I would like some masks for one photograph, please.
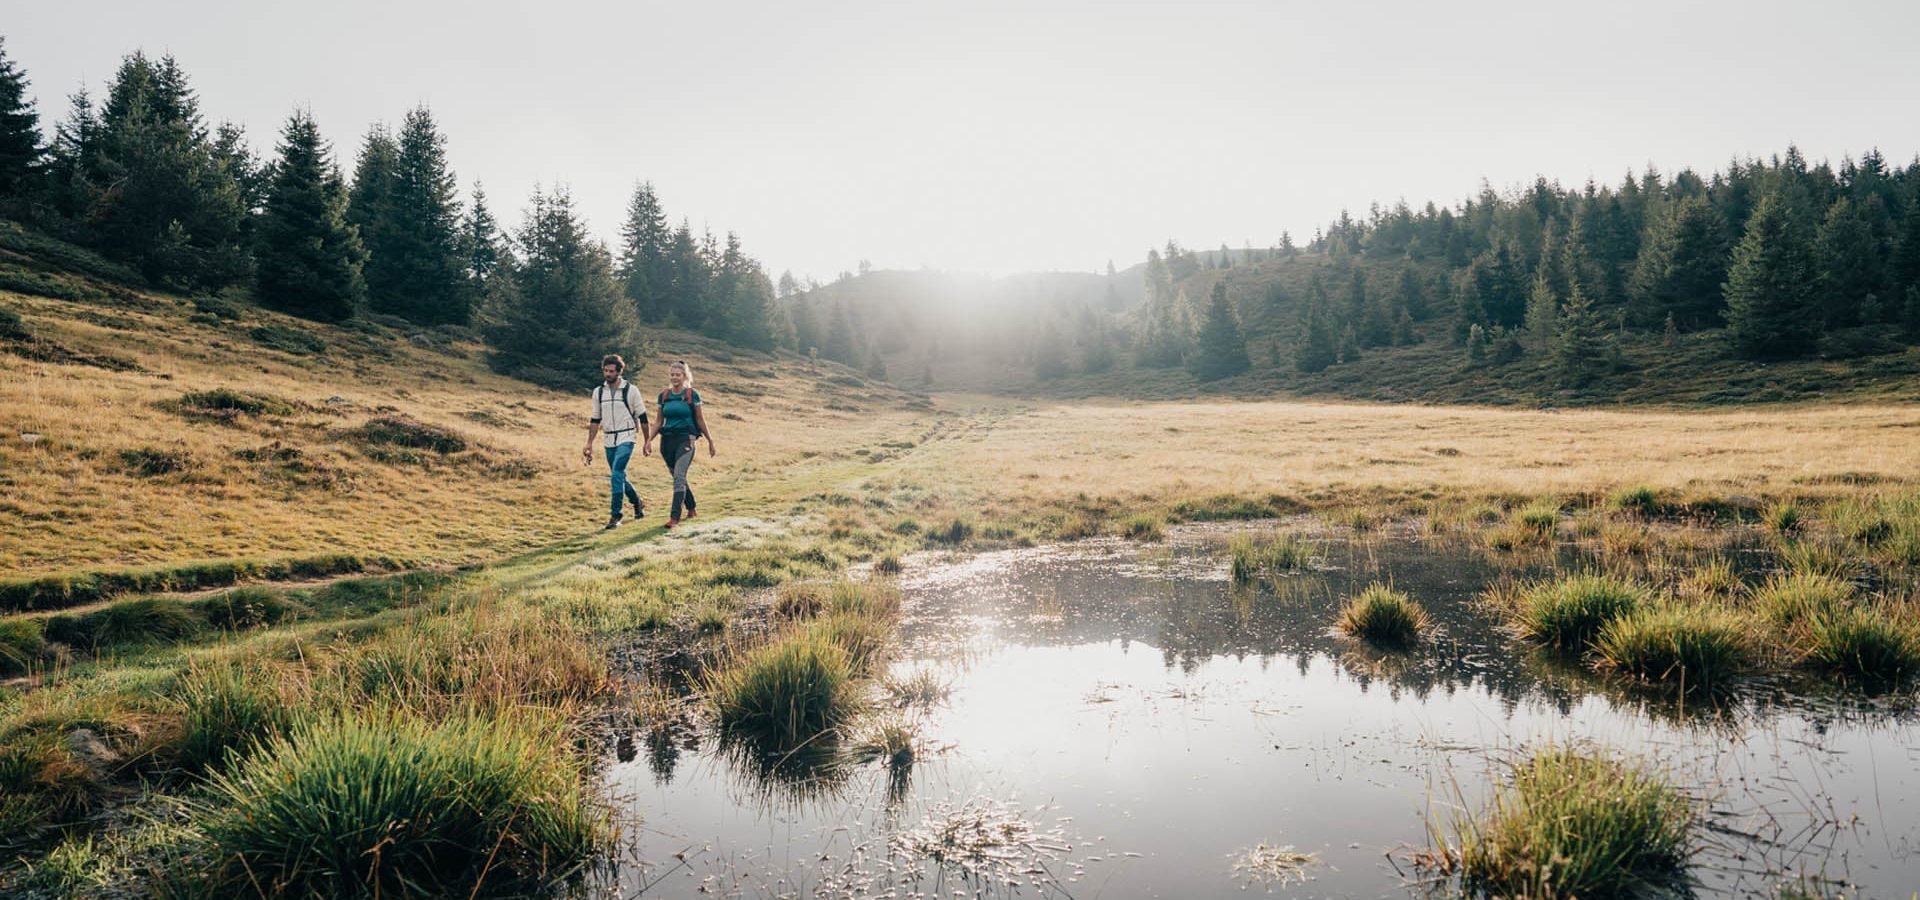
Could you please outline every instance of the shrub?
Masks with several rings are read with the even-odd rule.
[[[1459,860],[1467,888],[1496,896],[1547,898],[1627,897],[1680,885],[1689,856],[1692,810],[1686,798],[1660,779],[1626,763],[1607,757],[1560,748],[1537,752],[1516,766],[1509,784],[1497,794],[1485,821],[1460,826]]]
[[[1712,608],[1667,605],[1643,608],[1606,622],[1592,644],[1598,670],[1642,682],[1670,685],[1687,692],[1714,690],[1749,669],[1752,655],[1749,642],[1738,620],[1732,614]]]
[[[1345,634],[1377,644],[1390,647],[1407,647],[1418,641],[1428,624],[1428,617],[1423,608],[1404,593],[1380,584],[1373,584],[1349,602],[1341,611],[1337,625]]]
[[[25,325],[21,317],[15,312],[5,307],[0,307],[0,340],[24,341],[32,339],[32,333]]]
[[[853,684],[854,667],[846,649],[823,633],[802,628],[748,651],[706,678],[705,695],[722,729],[732,736],[778,748],[795,748],[846,722],[857,708],[858,696]]]
[[[296,355],[317,355],[325,352],[326,344],[322,339],[304,330],[289,326],[268,324],[253,327],[248,332],[249,337],[262,346]]]
[[[39,619],[11,618],[0,621],[0,677],[14,677],[29,672],[40,657],[44,649],[43,626]]]
[[[1581,652],[1609,621],[1632,612],[1644,602],[1644,591],[1639,586],[1607,574],[1587,573],[1533,585],[1527,589],[1521,600],[1517,624],[1522,635],[1535,642],[1565,652]]]
[[[561,721],[524,712],[492,718],[458,716],[436,725],[400,714],[357,714],[315,722],[268,742],[230,774],[215,774],[199,815],[214,852],[234,885],[271,884],[284,893],[303,896],[512,895],[585,862],[605,842],[605,820],[587,795],[575,766],[566,761]]]
[[[217,295],[204,294],[192,297],[191,302],[197,312],[217,321],[230,321],[238,319],[242,313],[242,307],[231,300]]]
[[[355,432],[355,436],[366,444],[429,451],[443,455],[461,452],[467,449],[467,441],[456,432],[400,416],[385,416],[369,420]]]
[[[1806,630],[1801,656],[1802,664],[1868,684],[1894,683],[1920,673],[1920,637],[1912,624],[1877,608],[1846,607],[1812,617]]]
[[[45,628],[45,638],[85,650],[104,650],[156,642],[176,642],[194,636],[205,628],[205,620],[184,602],[164,598],[148,597],[117,602],[81,615],[59,615],[48,618]]]

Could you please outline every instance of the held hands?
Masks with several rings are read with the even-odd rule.
[[[642,443],[642,452],[643,456],[652,456],[652,447],[650,439]]]

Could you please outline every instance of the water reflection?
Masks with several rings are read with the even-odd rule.
[[[1216,535],[1188,533],[1159,547],[1103,542],[1011,552],[909,569],[898,675],[933,672],[953,688],[946,706],[917,714],[930,739],[951,748],[892,768],[824,743],[804,759],[716,742],[689,724],[648,734],[613,767],[645,822],[632,851],[656,864],[688,844],[708,848],[674,864],[677,876],[649,887],[648,894],[918,896],[955,889],[938,860],[910,854],[898,838],[974,801],[1041,803],[1053,819],[1034,825],[1070,846],[1047,884],[958,884],[967,894],[1229,897],[1246,887],[1233,868],[1251,847],[1292,846],[1316,859],[1289,895],[1418,896],[1433,888],[1408,880],[1407,851],[1426,845],[1429,815],[1478,803],[1518,748],[1542,740],[1591,740],[1650,757],[1670,770],[1707,810],[1695,889],[1714,898],[1765,894],[1791,874],[1821,874],[1866,886],[1865,895],[1904,896],[1920,879],[1920,760],[1911,693],[1874,698],[1785,678],[1757,681],[1712,699],[1618,689],[1575,666],[1521,648],[1471,598],[1493,579],[1529,576],[1579,560],[1547,553],[1493,556],[1398,539],[1324,542],[1318,568],[1246,590],[1229,586]],[[1412,653],[1381,652],[1330,630],[1339,602],[1374,580],[1388,580],[1426,605],[1435,629]]]

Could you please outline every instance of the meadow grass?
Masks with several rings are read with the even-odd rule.
[[[1648,601],[1643,587],[1618,577],[1601,573],[1583,573],[1543,582],[1528,587],[1520,599],[1514,622],[1520,633],[1531,641],[1563,652],[1582,653],[1608,622],[1632,612]]]
[[[274,671],[230,661],[194,666],[183,679],[178,693],[183,712],[181,733],[174,755],[178,764],[191,772],[223,767],[231,756],[248,754],[256,744],[286,734],[299,719],[302,711],[277,690]]]
[[[295,896],[518,895],[577,871],[610,838],[606,815],[589,795],[575,767],[555,761],[567,758],[565,719],[527,712],[452,717],[436,723],[403,713],[373,711],[320,720],[273,739],[230,773],[215,773],[197,811],[219,869],[214,879],[240,890],[252,884]]]
[[[1515,511],[1514,521],[1523,528],[1539,535],[1550,542],[1557,528],[1562,511],[1559,503],[1543,498]]]
[[[36,667],[45,651],[44,626],[39,620],[15,618],[11,619],[0,619],[0,678],[12,677],[28,673]]]
[[[1752,643],[1739,617],[1718,607],[1662,604],[1642,607],[1607,621],[1592,642],[1593,664],[1598,671],[1642,683],[1669,686],[1685,692],[1711,691],[1752,669],[1754,662]]]
[[[1336,626],[1347,635],[1378,645],[1393,648],[1409,647],[1418,642],[1428,625],[1428,617],[1424,609],[1405,594],[1383,584],[1372,584],[1342,607]]]
[[[1749,604],[1765,622],[1784,633],[1791,634],[1808,626],[1811,622],[1851,606],[1856,592],[1854,584],[1831,576],[1803,571],[1796,571],[1775,575],[1754,591]]]
[[[1770,531],[1782,535],[1791,535],[1799,532],[1805,523],[1805,515],[1800,506],[1789,500],[1779,500],[1767,506],[1762,515],[1762,522]]]
[[[1656,776],[1632,764],[1597,752],[1552,747],[1534,752],[1515,765],[1509,781],[1480,819],[1456,821],[1454,851],[1465,888],[1495,896],[1556,899],[1638,896],[1640,892],[1670,890],[1683,883],[1685,866],[1693,851],[1693,811],[1686,797]]]
[[[1883,606],[1837,608],[1810,617],[1801,640],[1800,661],[1802,665],[1869,685],[1885,685],[1905,680],[1920,672],[1920,629],[1916,629],[1911,610],[1894,611]]]

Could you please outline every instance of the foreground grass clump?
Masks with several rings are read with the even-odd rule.
[[[1659,778],[1611,757],[1568,749],[1551,748],[1534,754],[1517,765],[1509,785],[1500,791],[1483,821],[1459,824],[1457,858],[1466,887],[1494,896],[1545,898],[1599,898],[1639,896],[1640,892],[1679,885],[1689,855],[1692,811],[1686,798]]]
[[[558,718],[524,713],[487,718],[457,717],[437,724],[407,715],[375,713],[320,721],[272,741],[232,773],[214,775],[201,813],[214,856],[225,864],[216,876],[238,889],[245,886],[293,896],[514,895],[576,871],[607,839],[606,823],[555,736],[566,734]]]
[[[802,627],[746,652],[708,677],[704,686],[707,700],[722,729],[734,736],[772,747],[797,747],[845,723],[857,709],[859,697],[853,682],[856,670],[849,652],[828,633]]]
[[[44,647],[43,626],[38,620],[26,619],[0,620],[0,678],[17,676],[29,672],[42,655]]]
[[[1374,584],[1348,602],[1341,612],[1337,623],[1340,630],[1351,636],[1387,647],[1407,647],[1417,642],[1427,627],[1428,617],[1423,608],[1404,593],[1382,584]]]
[[[1234,583],[1249,584],[1265,576],[1302,570],[1312,565],[1313,555],[1310,545],[1292,533],[1284,533],[1262,539],[1251,535],[1236,535],[1229,544],[1230,560],[1230,575]]]
[[[1910,620],[1883,608],[1847,607],[1813,617],[1805,630],[1801,660],[1804,665],[1864,683],[1888,684],[1906,679],[1920,672],[1920,634]]]
[[[1637,585],[1611,575],[1596,573],[1584,573],[1534,585],[1527,589],[1520,599],[1516,624],[1523,636],[1535,642],[1565,652],[1582,652],[1608,622],[1632,612],[1645,603],[1645,591]]]
[[[295,723],[295,711],[277,691],[266,673],[237,664],[221,664],[192,669],[182,681],[179,698],[183,708],[182,730],[176,761],[190,772],[219,767],[233,755],[245,755],[257,744],[289,732]]]
[[[1669,685],[1687,692],[1712,690],[1750,669],[1752,661],[1751,643],[1736,616],[1712,607],[1663,605],[1643,608],[1611,620],[1603,626],[1593,642],[1594,665],[1598,670],[1642,682]]]

